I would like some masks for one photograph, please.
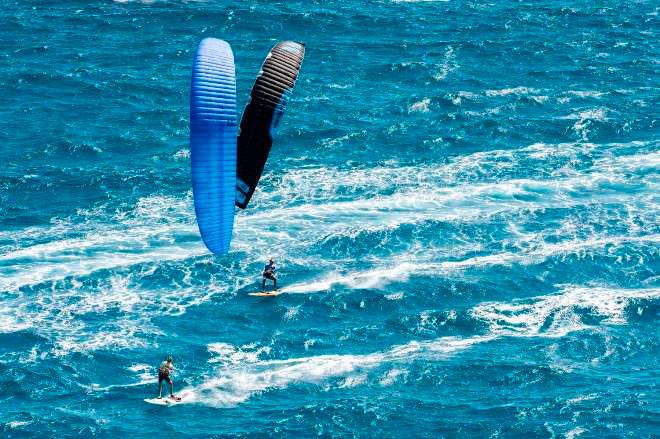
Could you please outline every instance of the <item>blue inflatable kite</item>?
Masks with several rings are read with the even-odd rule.
[[[208,249],[215,254],[224,254],[228,252],[232,234],[236,187],[237,143],[236,86],[234,60],[231,48],[227,42],[212,38],[206,38],[200,42],[195,55],[192,72],[190,107],[190,141],[192,168],[192,183],[196,217],[201,236]]]

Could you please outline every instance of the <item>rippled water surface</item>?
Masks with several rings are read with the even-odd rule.
[[[660,181],[658,4],[650,1],[571,2],[567,1],[345,1],[330,2],[76,1],[53,2],[3,1],[0,16],[0,390],[0,437],[192,437],[224,436],[495,437],[654,437],[660,429],[660,223]],[[199,239],[192,207],[188,142],[188,92],[192,54],[199,39],[210,36],[226,39],[234,48],[241,108],[264,56],[277,39],[305,40],[307,57],[260,187],[249,210],[238,212],[231,254],[211,257]],[[186,396],[185,403],[168,409],[142,401],[157,394],[156,367],[169,352],[175,357],[177,391]],[[246,296],[256,289],[266,257],[275,256],[286,295],[266,299]]]

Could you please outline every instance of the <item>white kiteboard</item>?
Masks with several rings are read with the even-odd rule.
[[[148,398],[143,400],[146,402],[152,404],[164,406],[169,406],[179,404],[183,402],[183,398],[179,397],[175,398],[168,397],[158,398]]]

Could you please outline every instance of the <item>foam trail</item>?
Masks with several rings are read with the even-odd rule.
[[[36,262],[31,262],[24,265],[12,268],[5,268],[0,271],[4,278],[0,282],[0,290],[9,291],[16,290],[24,286],[40,284],[44,282],[61,280],[71,276],[86,276],[99,271],[133,266],[144,263],[156,261],[171,261],[182,260],[205,254],[205,248],[197,242],[188,246],[178,246],[158,247],[144,253],[100,251],[96,250],[90,255],[81,254],[77,255],[58,255],[54,257],[40,257],[38,252],[22,252],[21,257],[26,258],[25,253],[33,253]],[[103,240],[101,246],[106,247],[111,244],[111,240]],[[94,246],[93,242],[86,241],[81,247]],[[76,243],[58,243],[75,247]],[[126,240],[121,240],[121,246],[126,246]]]
[[[576,254],[609,246],[618,246],[626,244],[660,244],[660,233],[643,236],[633,237],[627,236],[597,237],[585,240],[572,240],[550,244],[544,244],[530,250],[518,252],[504,252],[496,254],[477,256],[456,261],[440,261],[436,263],[429,263],[427,258],[415,262],[419,254],[415,252],[398,256],[397,259],[405,261],[395,265],[348,273],[333,273],[319,280],[295,284],[282,288],[282,292],[295,294],[327,291],[335,285],[342,285],[354,289],[375,289],[382,288],[394,282],[404,282],[412,275],[449,275],[454,272],[460,272],[473,268],[512,265],[530,265],[542,262],[550,257]]]
[[[639,180],[630,178],[625,174],[656,169],[660,164],[660,151],[629,156],[603,158],[595,165],[598,171],[588,173],[571,171],[567,176],[547,180],[513,179],[490,183],[471,183],[439,188],[441,177],[455,172],[436,166],[414,172],[406,168],[348,171],[343,175],[335,170],[323,171],[314,178],[293,177],[294,191],[300,190],[304,193],[315,182],[321,182],[322,187],[337,181],[348,181],[367,188],[373,181],[378,191],[395,189],[394,193],[382,194],[367,192],[354,201],[332,201],[343,184],[322,192],[331,197],[318,204],[307,204],[259,209],[237,216],[233,249],[258,257],[256,249],[274,246],[287,254],[287,249],[305,247],[327,236],[352,236],[356,234],[397,228],[404,224],[418,224],[428,220],[445,221],[479,217],[508,210],[574,206],[585,203],[583,192],[590,192],[589,203],[619,203],[633,200],[638,203],[647,203],[646,197],[632,195],[623,189],[629,184],[640,184]],[[70,225],[74,232],[78,228],[85,232],[84,238],[62,240],[15,249],[0,255],[0,291],[14,291],[27,286],[74,277],[87,276],[96,271],[114,269],[146,263],[183,260],[205,255],[206,251],[198,239],[189,196],[183,199],[155,196],[140,200],[132,212],[116,214],[112,220],[97,224],[96,220],[80,225]],[[649,194],[658,190],[658,180],[650,177],[643,180]],[[463,157],[454,164],[459,169],[466,170],[469,165]],[[528,147],[528,155],[543,152],[546,147]],[[285,196],[291,191],[286,184],[284,190],[272,195]],[[58,224],[53,231],[61,233],[66,228]],[[280,225],[276,232],[269,231],[274,222]]]
[[[265,175],[258,190],[267,192],[267,196],[255,198],[253,205],[256,209],[260,207],[276,208],[282,204],[280,200],[286,200],[287,204],[294,205],[299,202],[315,202],[342,201],[388,194],[394,188],[399,192],[411,192],[460,185],[482,183],[487,179],[492,183],[504,183],[515,178],[520,168],[541,170],[540,178],[526,180],[542,183],[550,174],[554,179],[561,178],[585,176],[585,172],[605,170],[606,174],[621,171],[633,172],[656,168],[660,162],[660,154],[656,151],[621,156],[611,155],[627,148],[641,149],[648,147],[657,149],[659,142],[631,142],[600,145],[591,143],[535,144],[517,150],[490,150],[457,157],[445,164],[410,165],[398,164],[352,169],[324,168],[326,167],[293,169],[282,175],[271,174]],[[571,166],[591,157],[596,159],[588,169],[578,172]],[[638,158],[639,169],[630,166],[630,158]]]
[[[493,337],[474,337],[470,339],[462,339],[455,337],[444,337],[433,341],[412,342],[400,346],[396,346],[385,352],[380,352],[364,355],[329,355],[283,360],[260,361],[247,366],[241,365],[237,368],[222,369],[219,375],[210,378],[200,385],[181,390],[188,395],[185,402],[197,403],[217,407],[234,406],[247,400],[253,395],[272,389],[281,389],[296,383],[305,383],[320,384],[329,378],[346,376],[365,373],[387,362],[407,362],[417,358],[438,359],[446,358],[477,343],[493,340]]]
[[[131,210],[118,213],[109,218],[103,218],[99,211],[81,212],[85,219],[82,223],[59,221],[50,229],[29,228],[24,230],[21,239],[42,239],[43,235],[50,236],[52,241],[10,250],[0,256],[0,290],[7,291],[17,290],[22,287],[74,277],[86,276],[102,270],[116,269],[156,261],[175,261],[206,254],[203,245],[197,239],[190,197],[179,198],[159,196],[141,198]],[[52,236],[66,236],[72,234],[83,235],[79,238],[52,240]]]
[[[479,304],[468,312],[473,318],[482,322],[489,328],[487,334],[464,338],[456,337],[442,337],[429,341],[414,341],[379,352],[362,355],[326,355],[280,360],[258,360],[261,351],[254,355],[236,354],[239,350],[225,344],[221,350],[209,348],[214,353],[225,353],[224,358],[212,358],[209,362],[225,364],[199,385],[184,389],[188,402],[218,407],[234,406],[244,402],[254,395],[300,383],[321,385],[334,378],[344,378],[338,387],[344,387],[344,383],[368,383],[364,376],[382,366],[419,361],[443,361],[473,346],[505,337],[561,337],[573,332],[587,329],[591,326],[583,322],[577,310],[586,308],[593,314],[602,317],[602,324],[611,325],[625,324],[625,309],[633,300],[660,298],[660,289],[611,289],[603,287],[566,286],[557,294],[510,302],[490,302]]]
[[[53,355],[65,355],[72,352],[89,352],[104,348],[125,348],[145,346],[141,331],[158,332],[151,323],[152,317],[164,314],[181,315],[188,308],[207,301],[214,295],[227,292],[230,286],[223,282],[210,283],[203,290],[193,286],[173,288],[167,291],[153,291],[131,286],[130,278],[117,276],[97,294],[82,294],[76,289],[54,289],[47,299],[42,298],[35,303],[31,296],[19,296],[6,302],[7,307],[0,310],[0,331],[11,332],[36,326],[37,331],[54,340]],[[630,244],[657,244],[660,240],[660,235],[599,237],[581,241],[573,240],[551,244],[543,244],[519,253],[508,252],[491,255],[477,256],[457,261],[444,261],[429,263],[427,258],[416,261],[418,251],[398,256],[399,264],[350,273],[335,273],[314,282],[295,284],[284,288],[283,292],[295,294],[325,291],[336,285],[341,285],[354,289],[380,289],[394,282],[404,282],[410,275],[446,276],[472,268],[519,264],[524,265],[538,263],[555,256],[580,254],[585,258],[590,250]],[[106,313],[111,310],[121,311],[120,317],[113,317],[103,329],[97,332],[97,328],[87,328],[80,318],[89,313]],[[528,241],[537,242],[540,237],[527,237]],[[141,316],[138,322],[133,319],[135,315]],[[54,309],[53,303],[59,304]]]

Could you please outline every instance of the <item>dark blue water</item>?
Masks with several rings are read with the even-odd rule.
[[[54,2],[3,1],[0,16],[0,397],[0,437],[206,437],[210,436],[387,437],[657,437],[660,427],[660,251],[660,180],[658,3],[648,1],[571,2],[565,1],[290,2],[64,1]],[[199,239],[192,206],[188,141],[188,94],[192,54],[199,40],[210,35],[231,42],[237,63],[239,106],[243,107],[262,59],[278,39],[306,41],[306,60],[258,192],[248,210],[238,213],[230,255],[211,257]],[[168,352],[176,359],[175,390],[185,397],[182,405],[163,407],[143,402],[157,395],[156,369]],[[275,257],[286,294],[266,300],[246,295],[258,289],[259,273],[269,255]]]

